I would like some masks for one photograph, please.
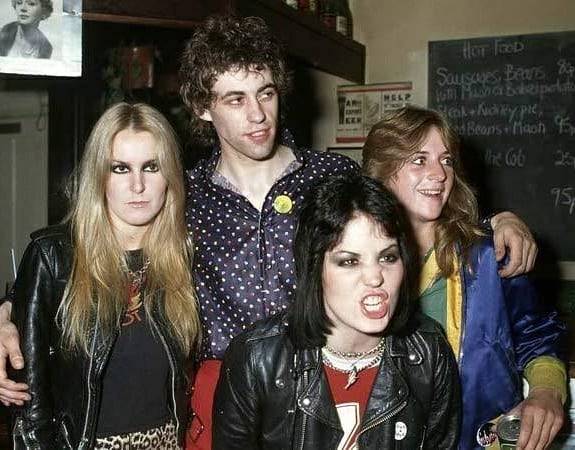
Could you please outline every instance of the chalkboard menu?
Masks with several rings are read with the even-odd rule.
[[[460,134],[468,162],[467,172],[481,191],[480,198],[489,209],[509,209],[518,213],[535,232],[539,241],[559,260],[575,260],[575,32],[554,33],[429,42],[429,106],[444,113]]]

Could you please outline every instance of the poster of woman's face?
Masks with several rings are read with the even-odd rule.
[[[81,41],[82,37],[81,14],[82,7],[81,0],[0,0],[0,72],[7,73],[42,75],[81,76]]]

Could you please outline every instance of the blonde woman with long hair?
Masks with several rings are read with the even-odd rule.
[[[389,114],[371,129],[362,154],[367,174],[383,182],[397,197],[406,210],[422,263],[419,287],[419,305],[424,312],[442,324],[459,365],[463,404],[462,431],[458,448],[468,450],[496,444],[493,430],[500,415],[509,413],[521,417],[521,428],[517,449],[541,449],[547,447],[561,427],[563,416],[562,404],[566,396],[566,375],[564,366],[557,357],[560,339],[564,330],[555,313],[543,306],[526,276],[502,278],[492,241],[478,226],[478,209],[476,197],[463,176],[458,137],[445,119],[435,111],[413,107],[408,107]],[[522,397],[521,374],[528,378],[530,389],[527,398]]]
[[[28,385],[31,400],[15,410],[15,448],[80,449],[96,448],[181,449],[187,421],[186,412],[187,367],[198,341],[200,328],[190,269],[191,250],[185,227],[184,210],[185,195],[178,144],[172,128],[159,112],[147,105],[120,103],[109,108],[98,121],[89,137],[79,170],[78,188],[68,219],[64,224],[35,232],[21,262],[15,288],[13,318],[21,336],[26,366],[15,375]]]

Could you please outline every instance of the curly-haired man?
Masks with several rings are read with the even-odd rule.
[[[280,111],[290,87],[290,78],[280,47],[263,20],[256,18],[217,17],[209,19],[197,29],[184,51],[181,70],[183,100],[191,114],[191,129],[197,138],[214,147],[211,159],[202,162],[188,174],[189,190],[187,209],[188,226],[196,245],[194,271],[203,324],[204,339],[192,399],[195,415],[189,435],[188,448],[209,449],[211,444],[211,404],[218,377],[220,361],[231,339],[254,321],[286,308],[295,283],[292,250],[292,240],[302,200],[313,183],[330,174],[357,170],[355,163],[339,155],[297,148],[289,132],[281,127]]]

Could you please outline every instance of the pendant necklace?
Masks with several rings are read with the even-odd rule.
[[[359,378],[360,372],[369,368],[375,367],[381,363],[384,348],[384,338],[372,349],[365,352],[341,352],[327,346],[322,348],[323,362],[329,367],[339,372],[347,374],[347,382],[343,389],[348,390]],[[353,357],[352,361],[348,360]]]

